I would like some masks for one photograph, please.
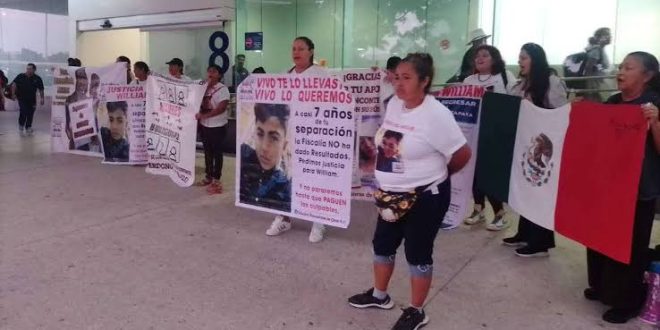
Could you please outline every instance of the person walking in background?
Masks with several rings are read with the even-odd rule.
[[[5,92],[7,88],[8,80],[8,79],[5,74],[4,71],[0,70],[0,111],[5,111]]]
[[[406,308],[394,326],[393,330],[417,330],[430,322],[423,309],[432,282],[433,270],[433,248],[435,239],[445,214],[449,208],[451,191],[450,176],[464,168],[471,156],[471,150],[462,131],[456,122],[451,111],[429,94],[435,72],[432,57],[425,53],[408,54],[397,67],[395,85],[396,95],[388,105],[383,125],[376,136],[384,140],[388,132],[397,131],[400,137],[401,153],[392,168],[376,169],[376,177],[380,187],[376,194],[378,201],[398,200],[391,208],[378,203],[379,215],[373,239],[373,270],[374,278],[373,287],[363,293],[357,294],[348,299],[349,305],[356,308],[372,308],[390,309],[395,306],[387,291],[394,269],[397,249],[403,241],[410,273],[411,293],[410,307]],[[397,219],[391,219],[391,209],[411,202],[411,207]],[[414,194],[416,198],[400,201],[408,194]],[[383,158],[383,154],[379,153],[378,158]]]
[[[26,68],[26,72],[18,75],[13,81],[11,85],[11,95],[15,96],[18,100],[20,112],[19,117],[19,131],[21,135],[30,135],[34,133],[32,128],[34,113],[36,111],[37,99],[36,94],[39,93],[40,97],[40,104],[44,106],[44,87],[42,79],[36,74],[37,68],[35,64],[29,63]]]
[[[536,106],[551,109],[560,107],[568,103],[565,86],[549,66],[544,48],[534,43],[528,43],[522,46],[519,56],[520,79],[512,88],[510,94],[527,99]],[[523,257],[539,257],[548,256],[548,250],[555,247],[554,232],[538,225],[521,216],[519,221],[517,234],[502,241],[504,245],[516,247],[516,255]]]
[[[583,293],[588,300],[599,301],[611,307],[602,317],[608,323],[624,323],[638,315],[644,303],[646,295],[646,287],[644,283],[644,271],[648,269],[653,252],[649,247],[657,199],[660,195],[660,122],[658,118],[658,107],[660,107],[660,66],[656,57],[646,52],[634,52],[627,55],[620,66],[617,78],[619,93],[609,98],[606,103],[611,104],[631,104],[640,105],[639,111],[648,121],[649,127],[646,142],[633,228],[630,264],[625,264],[612,259],[594,250],[587,249],[588,288]]]
[[[127,67],[127,80],[126,84],[130,84],[133,80],[133,76],[131,71],[132,69],[131,65],[131,61],[128,57],[124,56],[120,56],[116,59],[116,63],[126,63]]]
[[[172,77],[178,79],[190,81],[192,79],[184,75],[184,62],[179,58],[174,58],[165,64],[169,65],[168,66],[168,70],[170,77]]]
[[[228,115],[227,108],[230,98],[230,94],[228,88],[220,82],[222,77],[221,68],[216,65],[211,65],[207,70],[207,89],[201,107],[200,112],[195,115],[200,124],[201,135],[204,149],[206,177],[198,184],[207,187],[208,194],[220,194],[223,190],[221,182],[222,169],[223,165],[223,146],[225,138],[227,134],[226,126],[228,122]]]
[[[488,40],[492,35],[486,35],[483,29],[479,29],[481,28],[471,31],[470,36],[469,35],[470,41],[466,44],[471,46],[466,52],[463,57],[461,66],[458,72],[447,81],[447,83],[458,83],[463,82],[464,79],[474,73],[474,59],[476,52],[477,48],[482,45],[486,45]]]
[[[294,65],[287,73],[300,76],[330,76],[325,69],[318,65],[314,64],[314,52],[315,46],[312,40],[306,37],[298,37],[293,42],[291,55]],[[291,218],[278,215],[274,220],[269,228],[265,233],[269,236],[276,236],[288,231],[292,228]],[[324,225],[319,223],[313,223],[310,233],[309,241],[313,243],[321,242],[324,238],[326,229]]]
[[[491,92],[507,94],[516,82],[516,78],[511,72],[507,71],[505,63],[498,49],[489,45],[482,45],[477,48],[474,62],[475,74],[467,77],[463,82],[464,84],[482,86]],[[468,225],[474,225],[485,221],[485,195],[477,189],[476,176],[473,186],[474,210],[469,217],[465,219],[464,223]],[[491,223],[487,224],[487,229],[493,231],[499,231],[508,227],[508,223],[505,217],[505,212],[502,202],[488,196],[488,200],[492,206],[495,216]]]
[[[589,40],[589,44],[585,49],[586,55],[586,60],[583,76],[603,76],[608,75],[611,71],[611,64],[605,49],[607,45],[611,44],[611,32],[609,28],[599,28]],[[607,87],[607,85],[604,79],[591,79],[586,81],[586,89],[603,89]],[[583,94],[584,98],[594,101],[600,102],[602,100],[600,92],[591,92]]]
[[[134,68],[135,78],[131,83],[133,85],[141,85],[146,84],[146,81],[150,73],[150,68],[145,62],[139,61],[134,64]]]

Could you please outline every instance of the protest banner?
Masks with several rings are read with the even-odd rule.
[[[206,81],[186,81],[164,76],[157,74],[151,74],[147,81],[146,122],[146,143],[148,156],[147,173],[159,175],[167,175],[178,185],[182,187],[189,187],[194,183],[195,169],[197,121],[194,117],[199,111],[206,89]]]
[[[451,201],[449,209],[445,215],[444,223],[454,227],[458,227],[467,215],[469,203],[472,197],[472,191],[477,155],[477,149],[479,130],[479,114],[482,98],[486,90],[485,87],[468,85],[458,85],[447,87],[437,92],[436,98],[452,112],[456,121],[463,132],[472,151],[472,156],[466,166],[460,171],[451,175],[451,184],[452,188],[451,197]]]
[[[51,148],[53,152],[61,152],[92,156],[103,157],[103,148],[98,127],[98,112],[101,99],[101,89],[108,85],[116,85],[126,83],[126,63],[116,63],[108,66],[98,68],[90,67],[78,67],[55,68],[54,75],[55,94],[52,103],[51,126]]]
[[[146,164],[148,159],[145,136],[145,119],[146,92],[144,86],[134,85],[109,85],[102,88],[102,100],[98,112],[98,120],[104,155],[104,164],[120,164],[131,165]]]
[[[381,96],[381,86],[384,74],[381,70],[363,69],[350,69],[333,72],[333,75],[342,80],[344,85],[352,93],[355,100],[355,116],[356,124],[355,149],[352,182],[352,199],[373,201],[373,192],[378,188],[375,177],[375,172],[377,152],[377,146],[374,139],[376,132],[382,123],[384,112]]]
[[[351,193],[351,180],[355,141],[355,120],[353,95],[344,87],[339,79],[329,76],[252,75],[241,84],[238,91],[237,126],[236,205],[271,213],[284,215],[343,228],[348,227],[350,219]]]

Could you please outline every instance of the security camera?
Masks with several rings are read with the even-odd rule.
[[[100,25],[101,28],[108,29],[112,28],[113,26],[110,21],[106,19],[102,25]]]

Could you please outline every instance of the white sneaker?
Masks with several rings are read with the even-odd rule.
[[[471,215],[463,221],[467,225],[475,225],[482,222],[485,222],[486,218],[483,210],[477,207],[475,207],[475,209]]]
[[[312,243],[317,243],[321,242],[324,238],[324,236],[326,229],[325,225],[318,223],[314,223],[312,226],[311,231],[309,237],[309,241]]]
[[[285,221],[286,217],[279,215],[277,216],[276,216],[270,227],[266,232],[266,235],[271,236],[276,236],[288,231],[292,228],[292,225],[290,221]]]
[[[509,227],[509,223],[507,219],[505,218],[506,212],[502,210],[496,214],[495,217],[491,223],[486,226],[487,230],[492,231],[500,231],[505,229]]]
[[[25,136],[25,131],[24,127],[19,127],[19,132],[20,136]]]
[[[32,128],[26,128],[26,130],[25,130],[27,135],[30,136],[32,136],[34,132]]]

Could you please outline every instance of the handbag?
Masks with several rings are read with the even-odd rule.
[[[396,222],[403,218],[403,217],[414,205],[418,198],[418,189],[408,192],[389,192],[379,189],[374,194],[377,210],[380,216],[384,221],[391,222]]]

